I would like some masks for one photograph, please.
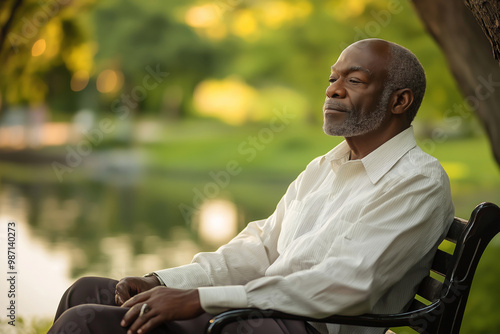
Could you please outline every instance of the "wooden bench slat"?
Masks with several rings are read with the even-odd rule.
[[[411,304],[408,310],[411,311],[417,310],[427,306],[423,303],[416,299],[414,299]]]
[[[439,249],[438,249],[434,258],[431,268],[432,271],[442,276],[445,276],[448,271],[449,267],[450,267],[452,255],[443,251]]]
[[[458,333],[463,316],[468,294],[477,265],[484,250],[495,235],[500,234],[500,209],[496,204],[484,202],[478,205],[471,214],[469,222],[459,218],[455,218],[449,229],[443,248],[455,252],[457,256],[453,256],[445,251],[438,249],[433,260],[430,276],[426,277],[419,286],[417,293],[410,306],[405,312],[393,314],[366,314],[358,316],[332,316],[321,319],[285,314],[271,310],[261,313],[265,317],[269,317],[307,321],[342,324],[371,327],[382,327],[386,328],[408,326],[419,333],[432,334],[451,334]],[[221,334],[227,324],[250,318],[255,315],[255,309],[243,309],[241,310],[231,310],[216,316],[211,320],[207,329],[206,334]],[[456,282],[448,289],[442,289],[446,282]],[[463,238],[459,244],[456,243],[459,238]],[[459,281],[459,285],[454,284]]]
[[[411,326],[409,327],[411,328],[418,333],[422,334],[427,332],[425,330],[425,329],[421,327],[417,327]]]
[[[456,244],[459,237],[464,230],[467,223],[467,221],[459,218],[455,218],[448,231],[447,235],[445,239],[452,242]]]
[[[427,276],[422,282],[419,286],[419,288],[417,292],[417,294],[426,299],[429,301],[433,302],[437,300],[441,297],[441,293],[443,285],[441,282],[429,276]]]

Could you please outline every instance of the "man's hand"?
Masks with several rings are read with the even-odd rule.
[[[120,306],[132,297],[140,293],[151,289],[162,284],[158,280],[155,275],[149,277],[128,277],[122,278],[116,286],[115,291],[115,301],[116,305]]]
[[[182,320],[194,318],[204,312],[201,307],[198,290],[196,289],[176,289],[160,286],[139,294],[131,298],[122,305],[122,307],[131,307],[125,315],[121,323],[124,328],[130,325],[128,333],[135,333],[144,334],[165,322],[175,320]],[[142,306],[146,303],[148,311],[140,315]]]

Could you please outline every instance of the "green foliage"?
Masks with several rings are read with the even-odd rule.
[[[443,114],[463,102],[440,51],[423,27],[407,0],[263,1],[226,1],[204,2],[188,0],[145,1],[141,0],[73,1],[71,7],[61,7],[32,34],[26,34],[34,16],[43,6],[38,0],[26,0],[15,13],[9,36],[0,50],[0,104],[48,103],[54,118],[88,107],[98,111],[113,112],[113,102],[143,86],[148,66],[168,72],[168,77],[152,89],[131,108],[137,113],[149,113],[157,121],[165,115],[185,118],[182,122],[165,122],[162,141],[141,148],[148,157],[148,176],[126,200],[137,205],[136,212],[122,211],[114,201],[116,188],[85,182],[87,175],[79,169],[71,174],[72,182],[64,191],[79,193],[82,201],[87,196],[105,204],[99,220],[92,220],[88,209],[78,223],[61,232],[55,227],[48,226],[38,232],[56,240],[79,240],[91,263],[103,256],[95,246],[97,234],[107,235],[117,231],[134,234],[134,248],[142,248],[141,240],[148,232],[167,235],[172,226],[164,223],[166,215],[173,221],[183,220],[175,203],[191,203],[194,189],[210,181],[209,172],[225,169],[228,161],[237,161],[243,172],[223,192],[237,204],[246,207],[245,220],[259,219],[271,212],[286,187],[311,159],[326,152],[338,143],[338,139],[326,137],[320,130],[321,111],[330,68],[344,47],[362,38],[383,38],[406,46],[416,54],[426,69],[428,84],[427,93],[417,119],[427,130],[443,124]],[[484,200],[496,202],[500,197],[500,179],[485,138],[449,138],[426,149],[442,162],[450,177],[457,215],[466,218],[476,204]],[[267,144],[257,138],[267,123],[249,123],[241,127],[232,127],[214,120],[193,118],[199,111],[192,100],[199,84],[208,80],[224,80],[233,76],[250,86],[257,94],[253,103],[271,118],[274,106],[295,108],[297,117]],[[479,278],[474,285],[463,326],[463,332],[496,333],[500,327],[495,305],[499,297],[495,282],[500,272],[494,261],[500,252],[497,245],[487,252],[478,270]],[[34,174],[51,184],[55,184],[52,170],[33,169],[3,165],[1,174],[30,183]],[[98,92],[95,84],[104,70],[113,70],[119,77],[115,89],[106,93]],[[85,70],[90,78],[81,91],[70,90],[70,83],[76,72]],[[14,0],[0,2],[0,23],[3,27],[8,22]],[[48,326],[41,322],[24,325],[27,333],[42,333]],[[47,42],[46,51],[39,56],[33,56],[33,45],[42,38]],[[468,112],[455,113],[465,129],[471,122]],[[133,222],[138,217],[147,223],[138,228]],[[200,9],[208,17],[195,16],[193,9]],[[78,275],[84,269],[77,267],[73,272]],[[43,189],[58,192],[54,186]],[[103,145],[95,149],[110,149]]]
[[[0,332],[7,334],[11,333],[34,334],[46,334],[50,328],[52,324],[52,319],[42,319],[34,318],[26,321],[23,317],[16,318],[15,327],[12,326],[6,323],[7,321],[4,320],[0,321]]]
[[[2,64],[0,71],[0,107],[4,101],[11,105],[41,103],[55,99],[64,100],[69,90],[69,80],[63,83],[58,82],[62,75],[74,72],[79,69],[79,65],[75,66],[74,52],[91,54],[91,49],[78,49],[87,42],[88,37],[77,16],[77,12],[87,10],[92,0],[82,0],[75,2],[70,6],[66,2],[26,0],[27,1],[5,1],[0,6],[0,22],[2,29],[3,42],[0,46],[0,60]]]
[[[264,109],[269,106],[267,91],[282,87],[304,103],[301,119],[319,121],[329,69],[344,47],[357,40],[365,38],[383,38],[402,44],[415,52],[427,70],[428,92],[421,109],[419,119],[433,126],[460,98],[440,51],[428,35],[408,2],[403,0],[325,1],[305,1],[205,2],[172,0],[160,2],[133,0],[102,1],[89,6],[90,0],[77,2],[70,8],[61,8],[47,26],[41,27],[39,34],[20,46],[21,53],[9,58],[1,92],[9,102],[30,102],[48,100],[54,112],[96,107],[108,111],[112,108],[113,101],[143,85],[147,66],[169,72],[169,77],[133,104],[132,110],[173,115],[177,117],[191,115],[199,111],[191,104],[196,85],[205,80],[237,76],[258,91],[257,104]],[[77,52],[96,56],[88,70],[90,81],[84,90],[74,92],[69,89],[69,82],[77,68],[74,58],[67,55],[83,45],[88,45]],[[115,70],[119,77],[116,87],[108,93],[99,94],[94,85],[100,73],[107,69]],[[58,44],[61,53],[43,60],[30,55],[33,43],[40,37],[46,38],[48,48]],[[22,18],[30,17],[40,9],[40,3],[30,0],[16,16],[13,32],[23,31]],[[286,105],[288,96],[278,94],[272,103]],[[201,8],[202,16],[190,15]],[[63,38],[49,31],[57,31],[58,26]]]

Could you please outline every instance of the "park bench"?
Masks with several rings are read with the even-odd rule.
[[[206,334],[219,334],[227,324],[242,320],[248,320],[249,324],[257,324],[263,318],[270,318],[293,319],[314,322],[321,322],[361,326],[390,328],[408,326],[419,333],[438,334],[459,333],[464,311],[476,268],[483,252],[488,244],[495,235],[500,232],[500,209],[497,205],[490,203],[481,203],[473,210],[469,221],[459,218],[455,218],[446,236],[446,240],[454,244],[454,250],[452,255],[438,248],[433,261],[430,274],[421,282],[416,296],[408,310],[402,313],[394,314],[367,314],[356,316],[345,316],[335,315],[320,319],[288,314],[272,310],[244,309],[229,310],[216,316],[209,322]]]

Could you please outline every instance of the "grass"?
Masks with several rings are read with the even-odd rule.
[[[52,324],[52,319],[32,319],[27,321],[23,318],[17,318],[14,326],[10,325],[5,321],[0,321],[0,333],[5,334],[46,334],[50,328]]]
[[[324,135],[318,125],[300,124],[296,123],[288,125],[283,131],[274,133],[270,136],[262,136],[269,133],[267,124],[256,124],[243,127],[233,127],[214,122],[205,121],[178,123],[167,126],[162,140],[155,144],[146,146],[146,151],[151,159],[151,168],[207,173],[211,171],[224,170],[229,161],[236,161],[243,171],[237,178],[252,180],[258,179],[271,180],[279,179],[287,183],[297,176],[313,158],[325,153],[339,143],[341,139]],[[456,205],[457,215],[467,217],[475,205],[483,201],[500,202],[500,170],[493,158],[487,138],[483,137],[451,139],[430,146],[425,139],[416,139],[428,153],[438,158],[449,175],[453,198]]]

